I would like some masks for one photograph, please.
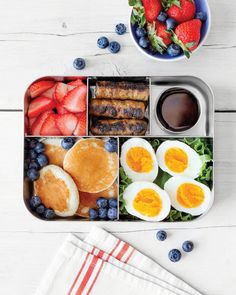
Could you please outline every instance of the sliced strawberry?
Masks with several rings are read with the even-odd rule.
[[[53,114],[54,113],[50,110],[48,111],[47,111],[39,115],[35,121],[32,125],[31,129],[31,133],[32,135],[36,135],[39,136],[40,134],[41,129],[43,124],[49,115],[49,114]]]
[[[68,85],[77,86],[75,87],[80,86],[84,84],[82,80],[81,79],[77,79],[77,80],[72,81],[67,84]]]
[[[69,85],[68,85],[64,83],[58,82],[60,83],[57,83],[55,88],[54,97],[59,103],[61,103],[66,95],[67,95],[68,91],[70,91],[75,88],[75,86]]]
[[[34,83],[29,87],[29,91],[31,98],[34,98],[40,95],[44,92],[48,90],[50,88],[54,86],[55,82],[53,81],[49,81],[41,80],[43,81],[39,81]]]
[[[62,103],[62,106],[69,111],[74,113],[81,112],[85,111],[86,107],[86,106],[87,86],[83,84],[83,85],[80,86],[68,92],[68,93],[65,97]]]
[[[44,122],[41,129],[40,134],[40,135],[45,136],[54,136],[61,135],[61,133],[56,124],[57,117],[60,115],[53,114],[49,114],[45,121]]]
[[[32,117],[34,118],[30,118],[29,121],[29,131],[31,132],[32,127],[34,123],[37,119],[37,117]]]
[[[73,134],[73,132],[77,125],[78,121],[78,119],[76,115],[72,114],[69,113],[69,114],[58,115],[56,120],[56,124],[60,131],[61,131],[62,135],[68,136]]]
[[[64,108],[64,106],[63,108],[61,104],[57,102],[56,105],[56,109],[58,114],[62,114],[71,113]]]
[[[76,127],[73,133],[76,136],[82,136],[86,135],[86,112],[81,112],[83,113],[78,114],[78,122]]]
[[[31,118],[36,117],[41,113],[45,111],[50,110],[55,107],[55,103],[52,99],[45,97],[39,97],[31,101],[31,102],[28,109],[28,117]]]
[[[54,99],[54,95],[56,84],[54,84],[54,86],[50,88],[46,91],[42,93],[42,96],[52,99]]]

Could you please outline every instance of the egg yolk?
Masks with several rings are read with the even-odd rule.
[[[172,171],[178,173],[184,172],[185,170],[188,166],[188,157],[186,153],[182,149],[174,147],[167,150],[165,154],[165,163],[168,168]]]
[[[205,195],[204,197],[204,192],[202,188],[194,184],[190,183],[184,183],[179,186],[177,192],[177,200],[179,204],[185,208],[195,208],[201,205],[204,201]]]
[[[136,172],[141,173],[149,172],[152,170],[153,166],[153,160],[150,154],[145,148],[139,147],[134,147],[130,148],[126,155],[126,162],[131,169]]]
[[[135,197],[133,201],[133,206],[136,211],[145,216],[152,217],[157,216],[160,212],[162,208],[162,201],[158,193],[152,189],[144,189],[140,191],[139,192]]]

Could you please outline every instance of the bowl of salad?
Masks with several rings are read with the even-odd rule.
[[[133,41],[138,50],[148,57],[160,61],[175,61],[190,58],[191,54],[200,48],[205,41],[209,33],[211,24],[211,14],[207,0],[129,0],[129,4],[132,8],[130,16],[130,32]]]

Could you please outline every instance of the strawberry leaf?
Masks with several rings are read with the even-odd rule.
[[[196,43],[194,40],[193,42],[189,42],[184,45],[188,48],[189,48],[193,47]]]
[[[181,5],[180,0],[162,0],[162,5],[166,11],[167,10],[172,6],[175,5],[180,8],[181,8]],[[191,1],[193,0],[189,0]]]
[[[155,22],[151,23],[153,24],[149,23],[147,26],[147,30],[148,38],[150,42],[152,49],[155,52],[160,52],[158,53],[163,54],[167,47],[163,41],[164,40],[160,37],[156,35],[156,29]]]
[[[139,27],[144,27],[146,23],[146,20],[144,12],[144,8],[141,0],[129,0],[129,5],[133,7],[133,9],[131,17],[131,23],[133,24],[138,23]]]
[[[183,43],[174,32],[174,31],[171,30],[172,36],[172,40],[173,42],[181,47],[183,51],[185,56],[189,59],[191,55],[191,51],[188,49],[191,48],[194,44],[191,46],[191,44],[195,42],[186,43],[186,44]],[[188,44],[190,44],[190,47],[188,47]]]

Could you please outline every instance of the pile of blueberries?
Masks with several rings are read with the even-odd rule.
[[[113,198],[112,199],[108,199],[103,197],[101,197],[96,200],[97,209],[93,208],[92,207],[89,211],[89,219],[92,220],[117,220],[117,199]]]
[[[104,36],[101,36],[97,41],[97,45],[100,49],[104,49],[108,47],[108,50],[113,54],[115,54],[119,52],[121,47],[119,43],[120,42],[114,41],[109,42],[108,38]],[[76,58],[73,63],[74,68],[78,70],[81,70],[85,68],[86,64],[85,60],[82,58]],[[127,29],[125,25],[122,23],[118,23],[115,28],[115,32],[119,35],[121,35],[125,34]]]
[[[169,259],[173,262],[178,262],[181,258],[182,254],[181,254],[180,250],[176,249],[173,249],[169,251],[168,255]],[[182,248],[184,252],[191,252],[193,250],[194,246],[193,242],[191,241],[186,241],[182,244]],[[157,232],[156,235],[157,240],[162,241],[166,240],[167,236],[167,235],[166,231],[162,230],[161,230]]]
[[[55,216],[54,210],[49,208],[47,208],[43,205],[39,196],[32,196],[29,200],[29,204],[31,209],[39,215],[44,218],[48,220],[53,219]]]
[[[24,148],[25,156],[25,169],[27,177],[32,181],[34,181],[38,179],[40,175],[39,172],[40,169],[49,164],[48,157],[44,154],[45,148],[44,144],[37,139],[35,138],[27,138],[25,141],[25,150]]]

